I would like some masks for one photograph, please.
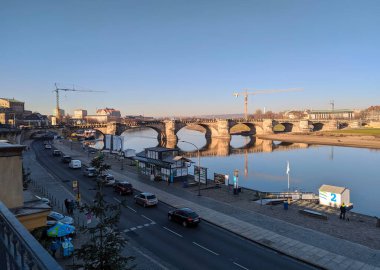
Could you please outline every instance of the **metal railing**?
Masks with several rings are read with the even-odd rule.
[[[16,270],[20,269],[24,270],[49,270],[47,269],[61,270],[61,267],[39,243],[17,219],[0,200],[0,270]]]

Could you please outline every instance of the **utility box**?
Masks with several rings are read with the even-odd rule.
[[[319,202],[320,204],[339,208],[343,202],[346,206],[347,206],[351,205],[350,200],[350,190],[344,187],[333,186],[329,185],[322,185],[319,189]]]

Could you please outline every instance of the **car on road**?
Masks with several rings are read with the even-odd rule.
[[[62,162],[65,163],[70,163],[71,159],[72,159],[71,156],[67,155],[64,155],[61,159]]]
[[[151,206],[155,206],[158,204],[158,200],[156,196],[153,194],[148,192],[144,192],[135,196],[134,199],[135,203],[138,204],[142,205],[144,207]]]
[[[51,144],[45,144],[45,149],[52,149],[52,148]]]
[[[80,169],[81,167],[81,162],[80,160],[76,160],[72,159],[69,163],[69,167],[73,169]]]
[[[200,222],[200,217],[196,212],[189,208],[178,208],[180,209],[175,209],[168,212],[168,220],[173,221],[181,224],[185,227],[192,226],[197,226]]]
[[[95,177],[97,174],[96,169],[93,167],[88,167],[83,171],[83,175],[87,176],[88,177]]]
[[[59,150],[53,150],[53,151],[52,155],[55,156],[61,156],[62,152]]]
[[[117,182],[113,187],[115,192],[121,195],[129,195],[133,194],[133,188],[131,183],[125,181],[123,182]]]
[[[64,223],[65,224],[72,225],[74,222],[73,218],[54,211],[51,211],[47,217],[47,226],[52,226],[56,224],[58,222]]]
[[[102,185],[109,186],[114,186],[116,183],[116,181],[113,175],[111,174],[106,174],[102,176],[99,180],[100,181],[104,184]]]

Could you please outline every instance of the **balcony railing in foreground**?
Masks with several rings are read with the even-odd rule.
[[[61,267],[39,243],[17,219],[0,200],[0,270],[16,270],[20,269],[31,270],[43,270],[48,269],[61,270]]]

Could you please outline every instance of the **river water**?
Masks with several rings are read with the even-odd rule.
[[[208,168],[208,178],[213,179],[213,173],[229,174],[231,181],[235,170],[239,170],[239,186],[264,191],[287,191],[288,179],[286,172],[288,160],[290,171],[289,175],[290,189],[317,193],[320,186],[324,184],[346,187],[350,190],[350,198],[356,212],[374,216],[380,216],[379,198],[380,186],[379,175],[380,165],[380,151],[360,148],[281,143],[276,141],[266,141],[237,135],[233,136],[230,142],[225,140],[211,140],[208,145],[203,133],[184,128],[178,132],[177,137],[181,140],[193,143],[200,149],[201,155],[200,162],[202,167]],[[123,133],[124,141],[124,149],[135,149],[137,153],[147,147],[158,146],[157,134],[153,129],[143,129],[129,130]],[[197,163],[197,151],[193,145],[180,141],[177,146],[184,151],[188,157]],[[188,171],[193,175],[193,167]]]

